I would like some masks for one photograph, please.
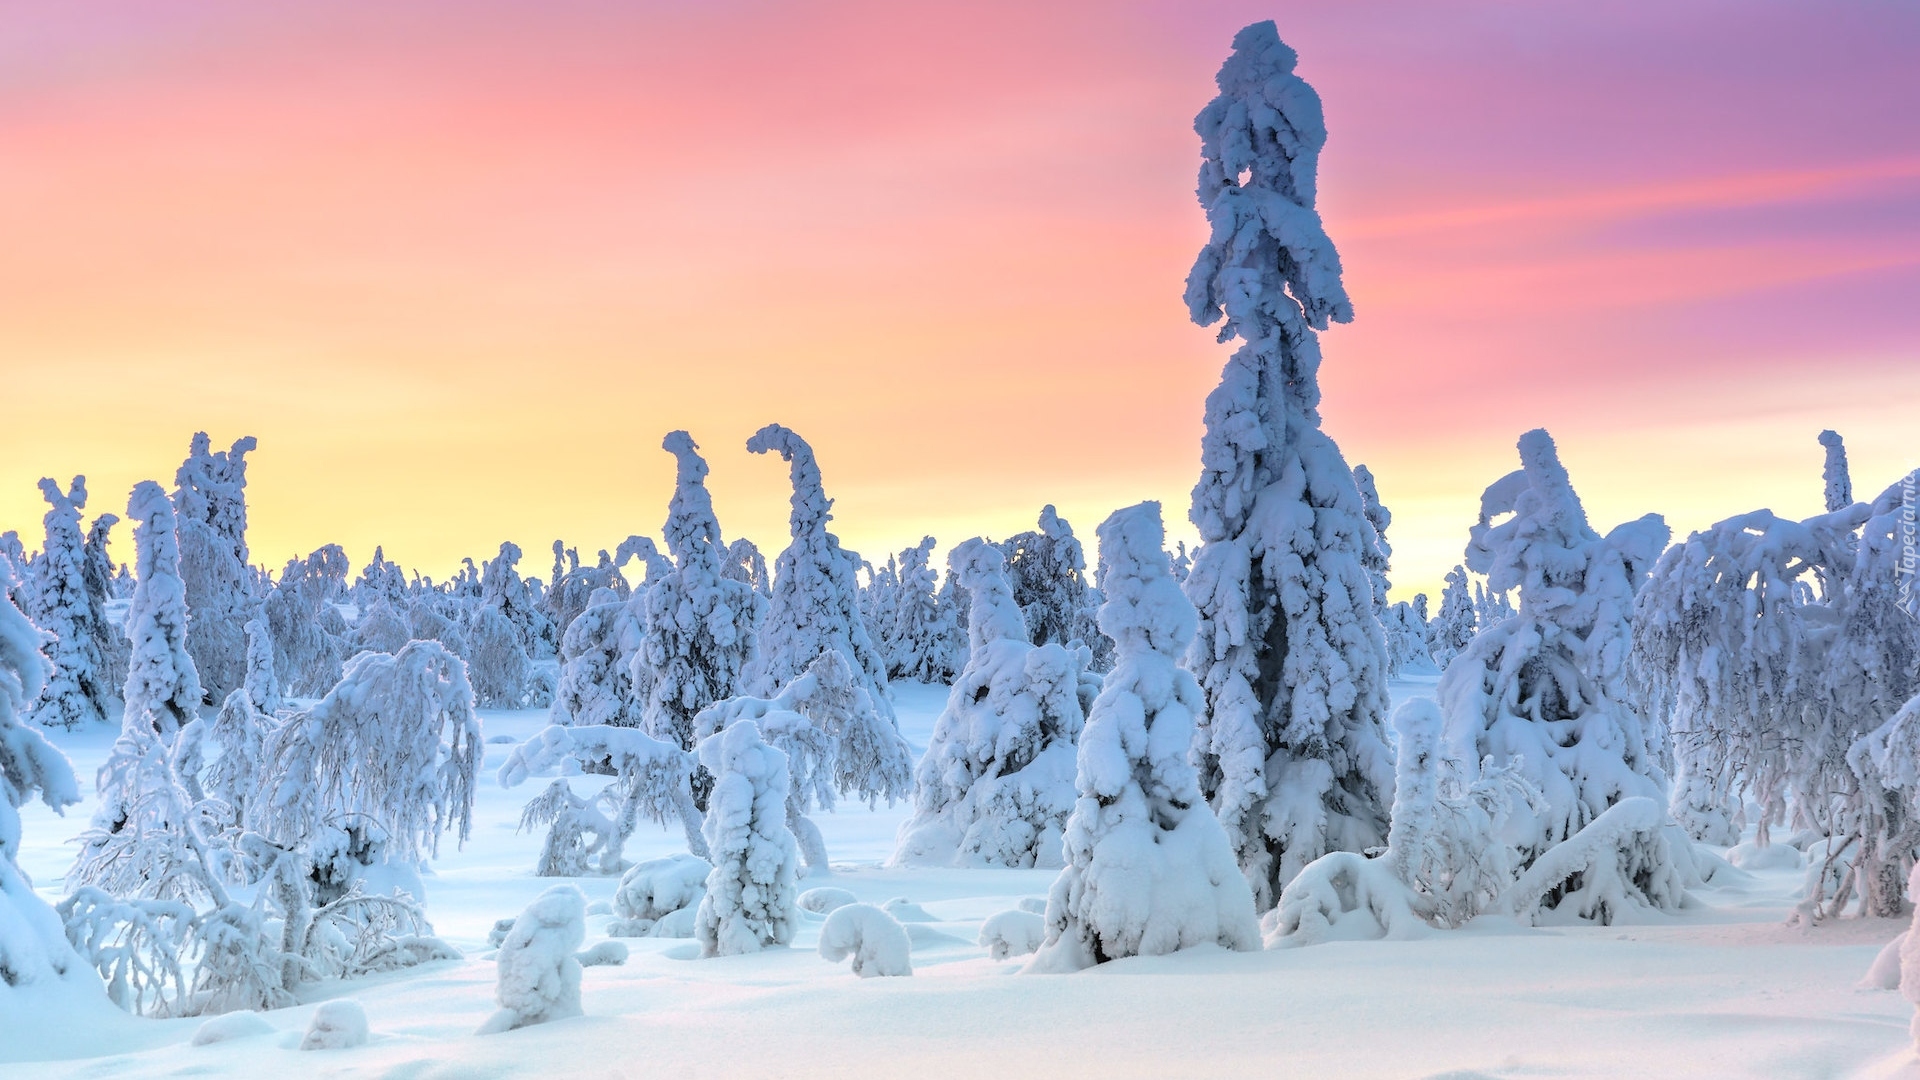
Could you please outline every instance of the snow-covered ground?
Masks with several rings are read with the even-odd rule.
[[[913,978],[861,979],[815,953],[821,918],[806,914],[791,949],[701,961],[691,940],[627,939],[628,963],[585,970],[582,1017],[484,1037],[472,1034],[495,1010],[488,931],[557,881],[532,875],[541,837],[515,832],[521,806],[541,785],[502,790],[492,776],[511,746],[489,743],[472,839],[458,851],[449,842],[428,880],[428,911],[439,933],[468,957],[309,992],[303,1005],[264,1014],[273,1031],[197,1047],[190,1042],[203,1020],[137,1020],[106,1010],[95,1019],[0,1016],[0,1077],[125,1077],[175,1075],[396,1077],[915,1076],[1688,1077],[1920,1077],[1906,1033],[1912,1010],[1897,993],[1856,988],[1877,951],[1903,928],[1893,922],[1848,920],[1807,932],[1784,924],[1802,875],[1793,865],[1757,871],[1739,885],[1701,891],[1681,915],[1629,926],[1532,929],[1496,923],[1404,942],[1349,941],[1242,955],[1205,947],[1166,957],[1126,959],[1074,976],[1018,976],[1022,957],[996,963],[974,942],[983,919],[1047,892],[1053,871],[881,869],[908,808],[849,806],[818,816],[835,867],[830,879],[806,878],[801,887],[831,883],[875,904],[904,896],[932,918],[914,927]],[[90,803],[57,819],[36,803],[25,808],[23,865],[49,900],[57,899]],[[295,1049],[320,1001],[350,996],[364,1005],[372,1035],[364,1047],[297,1055]],[[944,688],[896,686],[899,721],[917,753],[925,748]],[[107,754],[109,731],[56,737],[85,783]],[[486,736],[523,738],[545,724],[544,712],[484,713]],[[634,861],[684,850],[682,834],[646,828],[626,848]],[[612,899],[614,878],[572,878],[592,902]],[[1396,696],[1431,694],[1431,680],[1397,683]],[[607,915],[589,917],[588,944],[604,938]]]

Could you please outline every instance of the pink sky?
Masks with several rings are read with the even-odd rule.
[[[1845,433],[1862,490],[1920,463],[1920,73],[1920,7],[1859,3],[870,4],[666,3],[216,4],[0,4],[0,382],[12,407],[0,437],[0,527],[38,536],[38,477],[88,473],[98,509],[120,510],[134,480],[170,476],[194,430],[259,436],[251,487],[253,557],[272,563],[336,540],[360,563],[375,544],[436,576],[511,537],[542,571],[554,536],[590,551],[659,527],[672,474],[660,435],[686,426],[708,452],[722,526],[777,550],[786,518],[784,467],[744,453],[744,437],[768,420],[792,425],[818,447],[842,538],[870,556],[934,536],[1008,535],[1053,501],[1084,535],[1114,506],[1159,497],[1178,536],[1196,466],[1201,406],[1225,353],[1183,316],[1180,284],[1206,229],[1192,192],[1198,145],[1189,125],[1238,26],[1273,17],[1327,106],[1321,204],[1359,314],[1325,336],[1324,417],[1351,461],[1370,464],[1394,513],[1396,595],[1432,588],[1458,557],[1480,488],[1510,468],[1519,431],[1549,427],[1599,527],[1658,510],[1681,532],[1762,504],[1795,515],[1819,509],[1819,428]]]

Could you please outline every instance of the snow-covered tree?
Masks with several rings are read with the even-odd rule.
[[[1429,627],[1428,640],[1432,659],[1442,672],[1471,641],[1478,627],[1466,569],[1458,565],[1447,573],[1439,612]]]
[[[1219,341],[1241,340],[1206,403],[1202,477],[1194,489],[1190,517],[1203,539],[1184,587],[1201,621],[1186,662],[1207,695],[1195,744],[1203,788],[1225,828],[1262,909],[1298,869],[1329,850],[1362,851],[1385,841],[1393,757],[1385,742],[1386,652],[1366,563],[1373,532],[1353,476],[1335,443],[1320,429],[1317,330],[1352,318],[1337,255],[1314,208],[1317,158],[1327,136],[1318,97],[1293,71],[1297,55],[1280,41],[1272,22],[1241,29],[1217,78],[1220,93],[1194,121],[1204,151],[1198,190],[1212,231],[1187,280],[1186,301],[1196,324],[1223,322]]]
[[[1854,500],[1847,455],[1842,437],[1835,431],[1823,430],[1817,438],[1826,453],[1823,471],[1825,511],[1831,513],[1842,510],[1853,504]]]
[[[1079,691],[1085,656],[1057,644],[1033,645],[1003,572],[1003,556],[998,548],[977,537],[957,545],[949,555],[949,570],[970,593],[970,654],[935,725],[929,746],[915,771],[914,815],[903,826],[893,859],[899,864],[1034,866],[1062,866],[1061,836],[1074,802],[1074,745],[1085,719]]]
[[[751,586],[756,593],[768,598],[772,596],[772,579],[765,557],[751,540],[743,537],[735,539],[728,548],[724,559],[723,576],[730,579],[744,582]]]
[[[1086,720],[1078,746],[1077,800],[1065,827],[1065,867],[1052,888],[1047,906],[1045,943],[1033,964],[1040,969],[1075,969],[1131,955],[1157,955],[1202,943],[1246,951],[1260,947],[1252,894],[1222,827],[1199,793],[1197,772],[1188,757],[1195,715],[1205,705],[1198,683],[1177,664],[1197,625],[1193,608],[1171,576],[1158,502],[1117,510],[1098,530],[1104,602],[1099,626],[1116,644],[1118,658]]]
[[[1814,920],[1837,914],[1857,898],[1862,913],[1888,915],[1904,910],[1903,881],[1920,840],[1920,820],[1906,807],[1894,718],[1920,689],[1920,628],[1905,609],[1900,574],[1908,536],[1911,479],[1892,485],[1874,500],[1795,522],[1763,510],[1730,518],[1673,546],[1659,560],[1635,610],[1634,667],[1651,709],[1668,716],[1679,771],[1686,782],[1675,791],[1674,813],[1696,834],[1717,827],[1734,806],[1758,806],[1757,841],[1766,845],[1773,827],[1784,823],[1826,838],[1821,856],[1834,869],[1806,899],[1805,916]]]
[[[462,843],[470,830],[475,775],[480,759],[480,727],[464,663],[434,642],[414,641],[393,654],[362,652],[346,663],[340,683],[309,709],[291,714],[265,739],[262,776],[248,808],[248,827],[286,847],[306,845],[322,828],[356,820],[372,826],[393,856],[410,863],[437,853],[440,835],[451,828]]]
[[[756,723],[745,719],[704,740],[699,747],[700,761],[715,777],[703,830],[713,867],[694,923],[703,957],[740,954],[790,942],[794,930],[797,865],[795,841],[785,822],[790,783],[785,755],[762,740]]]
[[[351,631],[332,601],[342,590],[348,566],[345,552],[336,545],[326,545],[303,559],[289,560],[264,602],[264,614],[271,631],[274,653],[274,667],[283,689],[300,696],[318,697],[338,682],[343,663],[350,651],[346,639]],[[391,603],[391,596],[373,588],[362,591],[362,604]]]
[[[534,662],[551,627],[515,568],[522,555],[519,547],[509,542],[503,542],[495,559],[487,561],[482,568],[480,597],[465,626],[466,658],[477,700],[481,707],[516,708],[545,703],[534,680]]]
[[[45,517],[45,545],[36,566],[35,622],[54,637],[49,649],[54,668],[32,719],[41,726],[71,729],[120,717],[119,687],[108,683],[109,666],[101,648],[109,632],[103,601],[89,584],[86,542],[79,523],[88,498],[84,478],[76,476],[66,493],[51,479],[42,479],[39,486],[50,507]]]
[[[1363,549],[1362,560],[1374,587],[1374,608],[1376,615],[1385,626],[1390,582],[1387,576],[1391,562],[1391,546],[1385,533],[1392,520],[1391,512],[1381,503],[1374,477],[1367,465],[1359,464],[1352,467],[1352,474],[1361,499],[1365,517],[1373,532],[1373,543],[1371,549]]]
[[[970,617],[970,593],[960,586],[956,574],[945,574],[935,595],[933,643],[928,669],[933,676],[926,681],[938,683],[950,683],[964,667],[970,653],[969,629]]]
[[[894,568],[894,597],[889,607],[890,619],[881,626],[877,643],[886,659],[889,679],[905,679],[926,682],[940,681],[952,675],[943,655],[942,621],[937,592],[938,575],[929,563],[936,540],[929,535],[914,547],[905,549],[890,563]]]
[[[811,446],[795,432],[774,423],[760,429],[746,444],[752,453],[777,452],[788,463],[792,485],[789,546],[776,558],[772,596],[760,631],[758,655],[750,665],[743,685],[748,693],[768,697],[804,671],[824,650],[839,650],[880,713],[892,723],[893,716],[885,663],[867,634],[861,611],[856,571],[860,559],[841,548],[838,538],[827,530],[832,502],[824,494],[820,469]]]
[[[1516,615],[1517,611],[1508,593],[1488,588],[1484,581],[1476,580],[1473,585],[1473,606],[1477,625],[1482,628],[1489,628]]]
[[[176,473],[175,507],[180,551],[180,576],[185,583],[190,622],[187,644],[208,695],[217,702],[244,681],[246,644],[245,624],[253,615],[258,600],[252,593],[246,530],[246,454],[258,446],[252,435],[236,440],[228,451],[211,451],[207,433],[194,435],[189,454]]]
[[[624,598],[608,586],[594,592],[590,603],[570,620],[561,646],[561,672],[550,714],[553,723],[639,727],[642,717],[632,691],[632,661],[644,642],[645,596]]]
[[[94,607],[102,613],[102,618],[96,626],[96,638],[102,658],[105,684],[116,691],[105,717],[110,721],[118,715],[120,704],[117,695],[118,688],[124,685],[129,657],[129,643],[121,623],[106,613],[106,604],[123,595],[117,591],[116,574],[125,575],[127,568],[123,565],[116,570],[108,555],[111,530],[121,519],[115,514],[103,513],[96,516],[89,529],[84,544],[84,579]]]
[[[1034,644],[1080,642],[1110,653],[1111,646],[1099,641],[1099,633],[1090,616],[1097,606],[1090,601],[1084,549],[1067,521],[1059,517],[1053,505],[1043,507],[1036,530],[1016,534],[1000,545],[1006,557],[1006,577],[1027,623]]]
[[[688,432],[675,430],[664,438],[662,447],[676,458],[676,486],[662,534],[676,566],[656,582],[650,571],[645,596],[644,642],[631,661],[632,690],[640,701],[644,729],[655,738],[690,750],[694,745],[694,716],[709,704],[733,695],[742,684],[742,673],[754,657],[756,634],[767,603],[749,584],[723,576],[722,556],[726,549],[706,485],[708,466]]]
[[[1656,514],[1619,526],[1604,538],[1592,529],[1548,433],[1536,429],[1521,436],[1518,446],[1522,468],[1487,488],[1467,552],[1467,568],[1486,575],[1493,591],[1519,590],[1518,615],[1482,630],[1448,668],[1439,685],[1451,757],[1464,762],[1521,758],[1521,775],[1541,794],[1542,811],[1517,817],[1513,825],[1523,866],[1532,863],[1623,800],[1642,796],[1664,807],[1668,784],[1657,749],[1634,705],[1634,689],[1627,669],[1635,594],[1670,533]],[[1677,858],[1657,829],[1652,834],[1624,830],[1620,839],[1640,846],[1617,852],[1616,864],[1652,867],[1634,899],[1663,909],[1679,904],[1678,891],[1667,886]],[[1563,895],[1557,891],[1543,901],[1552,908]]]
[[[124,710],[130,717],[143,718],[153,730],[165,736],[197,718],[204,691],[189,646],[189,617],[173,503],[157,483],[143,480],[131,491],[127,515],[135,524],[137,586],[129,607],[126,624],[131,650],[127,681],[123,689]],[[240,674],[237,684],[244,681],[244,649]]]
[[[872,803],[883,797],[890,803],[911,794],[913,761],[910,748],[891,723],[880,716],[839,651],[829,649],[771,699],[741,695],[707,707],[695,719],[697,737],[704,739],[735,723],[750,720],[758,724],[762,737],[786,756],[791,784],[787,804],[787,825],[797,839],[810,871],[823,874],[829,867],[821,831],[807,815],[813,807],[832,810],[836,794],[849,794]]]
[[[0,561],[0,1009],[16,1008],[14,995],[83,991],[94,977],[67,940],[59,917],[37,894],[16,861],[21,848],[21,823],[17,808],[36,796],[57,814],[80,799],[71,764],[43,735],[25,724],[25,709],[40,696],[48,674],[48,664],[40,652],[46,636],[28,620],[11,599],[15,568]]]
[[[691,853],[705,859],[708,854],[691,785],[696,760],[676,744],[658,740],[637,729],[608,726],[564,726],[552,724],[515,749],[497,773],[502,788],[513,788],[533,776],[561,771],[612,776],[617,778],[590,801],[576,798],[569,789],[550,788],[527,806],[522,818],[523,830],[545,825],[549,830],[541,861],[547,865],[595,865],[602,874],[622,871],[624,845],[642,817],[664,824],[677,819],[684,825]]]

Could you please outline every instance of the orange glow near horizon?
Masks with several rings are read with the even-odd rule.
[[[269,565],[335,541],[360,565],[374,548],[437,578],[512,538],[544,577],[553,538],[591,552],[660,527],[673,474],[660,436],[687,428],[707,453],[721,525],[773,553],[785,544],[786,468],[743,450],[751,431],[778,420],[816,445],[843,541],[875,560],[930,533],[942,542],[1030,529],[1042,503],[1055,503],[1085,539],[1113,507],[1156,497],[1178,539],[1197,466],[1202,404],[1226,352],[1181,309],[1182,280],[1206,229],[1191,189],[1198,150],[1190,126],[1237,26],[1271,16],[1327,104],[1320,206],[1343,259],[1358,318],[1323,335],[1323,417],[1350,461],[1371,466],[1394,519],[1395,597],[1438,591],[1487,483],[1514,467],[1514,438],[1535,425],[1552,430],[1597,528],[1658,511],[1681,533],[1758,505],[1797,515],[1819,510],[1820,428],[1845,434],[1862,495],[1919,463],[1920,123],[1911,115],[1920,15],[1889,5],[1815,14],[1712,2],[1612,6],[1199,4],[894,6],[846,2],[605,5],[551,4],[107,4],[0,15],[0,387],[0,525],[38,546],[41,476],[88,475],[93,512],[120,512],[134,481],[171,478],[193,431],[261,439],[249,469],[252,557]]]

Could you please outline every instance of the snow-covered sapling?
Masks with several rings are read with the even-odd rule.
[[[1039,949],[1046,940],[1047,926],[1045,918],[1040,914],[1024,910],[1014,909],[997,913],[984,920],[976,943],[987,949],[991,959],[999,961],[1032,953]]]
[[[616,918],[608,927],[608,936],[637,937],[653,933],[657,924],[675,914],[697,906],[703,898],[712,866],[704,859],[686,854],[676,854],[660,859],[648,860],[634,866],[623,875],[614,896],[613,907]]]
[[[715,777],[703,830],[713,867],[695,920],[702,956],[732,955],[790,942],[793,932],[797,869],[796,843],[786,824],[786,803],[790,784],[785,756],[762,740],[756,723],[745,719],[704,740],[699,747],[700,761]]]

